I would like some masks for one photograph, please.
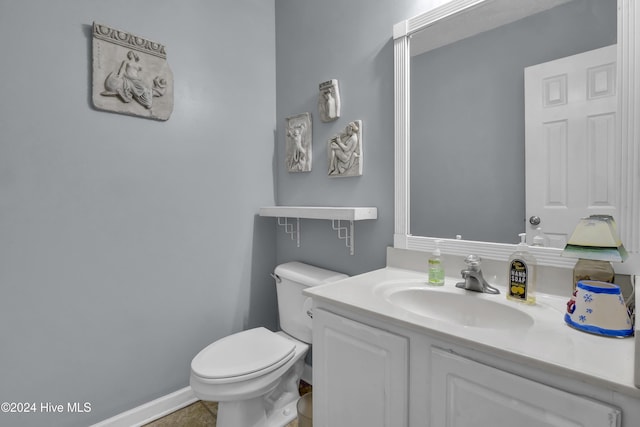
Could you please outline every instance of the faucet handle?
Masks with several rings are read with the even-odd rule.
[[[479,256],[471,254],[472,255],[468,255],[465,259],[465,263],[470,267],[479,267],[481,263],[481,259]]]

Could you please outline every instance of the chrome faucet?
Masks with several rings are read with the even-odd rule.
[[[465,281],[457,283],[456,287],[478,292],[493,294],[500,294],[499,290],[489,284],[484,278],[480,266],[481,258],[475,255],[468,255],[465,260],[467,267],[466,269],[461,270],[461,275]]]

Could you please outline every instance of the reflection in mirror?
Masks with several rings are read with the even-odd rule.
[[[616,43],[617,6],[615,1],[587,0],[574,0],[568,3],[506,25],[410,58],[411,87],[410,126],[411,145],[410,160],[410,230],[413,235],[452,238],[459,234],[466,240],[508,243],[517,243],[518,235],[529,227],[525,212],[525,167],[534,168],[539,165],[525,165],[524,68],[533,65],[591,50]]]

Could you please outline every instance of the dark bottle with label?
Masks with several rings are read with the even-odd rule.
[[[535,295],[536,287],[536,259],[529,251],[526,242],[526,233],[520,233],[520,242],[517,246],[516,250],[509,259],[506,297],[510,300],[531,304],[535,304],[536,299]]]

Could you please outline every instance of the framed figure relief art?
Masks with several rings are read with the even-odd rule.
[[[328,142],[328,175],[334,177],[341,177],[362,176],[362,120],[356,120],[348,123],[343,132],[331,138]]]
[[[286,163],[288,172],[307,172],[311,171],[312,163],[312,129],[311,114],[307,112],[286,119]]]
[[[331,122],[337,120],[340,116],[341,100],[339,91],[338,82],[336,79],[332,79],[319,84],[318,110],[321,122]]]
[[[141,37],[94,22],[93,27],[93,75],[92,98],[95,107],[102,110],[160,120],[168,120],[173,109],[173,75],[166,59],[167,55],[164,45]]]

